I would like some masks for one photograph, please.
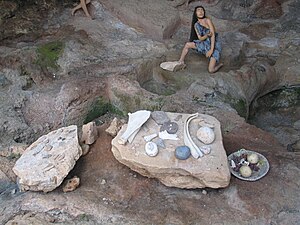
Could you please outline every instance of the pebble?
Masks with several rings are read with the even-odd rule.
[[[84,156],[89,152],[90,148],[90,146],[86,144],[82,144],[81,146],[82,150],[82,156]]]
[[[202,194],[206,195],[207,193],[207,191],[206,190],[202,190]]]
[[[154,142],[156,143],[158,147],[165,149],[166,147],[163,139],[159,138]]]
[[[106,180],[104,179],[102,179],[101,183],[102,185],[106,184]]]
[[[176,148],[175,151],[175,156],[177,159],[184,160],[188,159],[191,154],[190,148],[187,146],[180,146]]]

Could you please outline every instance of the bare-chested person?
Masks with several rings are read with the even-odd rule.
[[[80,4],[77,5],[77,6],[72,9],[72,15],[74,15],[74,14],[78,9],[82,8],[86,16],[92,19],[92,18],[88,11],[87,6],[91,1],[92,0],[80,0]]]

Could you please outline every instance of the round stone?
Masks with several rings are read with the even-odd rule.
[[[145,146],[145,150],[147,155],[153,157],[155,157],[158,153],[158,148],[156,143],[152,142],[147,142]]]
[[[204,127],[199,128],[199,130],[197,132],[197,138],[202,142],[205,144],[212,144],[210,143],[214,142],[215,138],[215,134],[212,128],[203,126]]]
[[[178,146],[175,150],[175,156],[177,159],[184,160],[188,159],[191,153],[190,148],[187,146]]]
[[[161,126],[160,131],[164,131],[165,130],[170,134],[175,134],[178,130],[178,124],[175,122],[167,122],[165,123]]]

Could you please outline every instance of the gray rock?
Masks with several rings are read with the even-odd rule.
[[[9,80],[6,78],[4,74],[0,74],[0,88],[3,87],[8,86],[6,85],[10,84]]]
[[[295,124],[293,125],[295,129],[300,130],[300,120],[297,121],[293,123]]]
[[[190,148],[187,146],[178,146],[175,150],[175,156],[176,158],[181,160],[185,160],[189,158],[191,154]]]
[[[2,193],[11,183],[10,179],[6,176],[6,174],[1,171],[3,170],[0,170],[0,193]]]
[[[159,138],[158,139],[154,141],[157,145],[159,147],[165,149],[166,147],[166,146],[163,139]]]
[[[167,122],[165,123],[161,126],[160,131],[164,131],[165,130],[170,134],[175,134],[178,130],[178,124],[174,122]]]
[[[82,156],[86,156],[84,155],[88,154],[89,150],[90,150],[90,146],[87,144],[81,144],[82,152]]]
[[[14,173],[18,176],[19,180],[18,184],[21,191],[31,190],[32,191],[41,191],[48,192],[53,190],[60,185],[68,174],[70,170],[74,167],[76,162],[82,154],[82,150],[78,142],[77,130],[77,126],[74,125],[61,128],[39,138],[38,140],[28,147],[24,153],[16,163],[13,169]]]
[[[167,122],[170,122],[170,120],[166,113],[162,111],[155,111],[151,113],[151,117],[158,125],[162,125]]]

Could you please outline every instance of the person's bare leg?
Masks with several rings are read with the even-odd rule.
[[[180,63],[184,63],[184,60],[187,54],[189,49],[191,48],[195,49],[196,47],[195,43],[193,42],[187,42],[184,47],[182,51],[181,56],[179,60]]]
[[[209,63],[208,70],[210,73],[214,73],[218,71],[223,65],[223,63],[218,63],[220,64],[216,65],[216,59],[213,57],[211,57]]]
[[[91,18],[91,16],[88,11],[87,8],[87,6],[86,5],[91,1],[81,0],[80,1],[80,3],[84,12],[85,12],[85,15],[90,18]]]
[[[70,14],[74,15],[76,11],[84,7],[82,7],[82,6],[82,3],[79,4],[75,7],[72,9],[72,13]],[[90,3],[91,1],[92,0],[88,0],[84,3],[86,4],[83,4],[84,5],[86,5]]]
[[[77,6],[72,9],[72,11],[71,15],[73,16],[78,9],[82,8],[81,5],[82,4],[78,4]]]

